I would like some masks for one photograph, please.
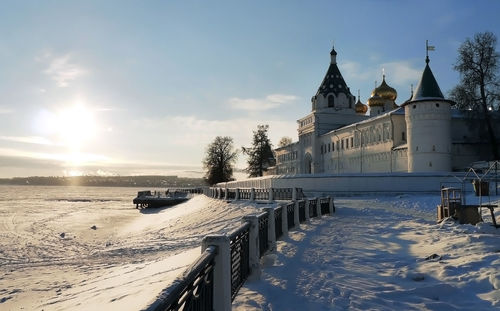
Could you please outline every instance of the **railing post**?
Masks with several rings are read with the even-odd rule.
[[[269,249],[270,251],[275,249],[276,247],[276,240],[275,225],[274,208],[270,207],[267,207],[263,209],[268,213],[268,241]]]
[[[228,192],[229,192],[227,187],[226,186],[225,191],[224,200],[228,200],[229,197]]]
[[[257,216],[250,215],[252,216],[247,215],[243,217],[243,222],[250,222],[249,235],[249,260],[250,274],[249,279],[254,280],[258,280],[260,277],[260,260],[259,237],[259,224]]]
[[[269,195],[268,196],[269,202],[272,202],[274,199],[273,188],[269,188],[268,191],[269,191]]]
[[[317,217],[320,218],[322,217],[321,211],[320,198],[317,198],[316,201],[316,209]]]
[[[310,220],[310,209],[309,207],[310,203],[309,199],[306,199],[305,202],[305,217],[307,222],[311,221]]]
[[[236,188],[235,193],[235,201],[238,201],[240,196],[240,189],[238,188]]]
[[[214,278],[213,303],[213,310],[231,311],[231,274],[230,241],[228,236],[222,235],[213,235],[211,236],[206,236],[202,241],[202,251],[203,253],[208,246],[212,245],[217,247],[217,253],[214,260],[214,273],[213,280]]]
[[[250,197],[250,201],[255,201],[255,188],[252,187],[251,190]]]
[[[282,227],[283,237],[288,237],[288,222],[287,209],[286,205],[282,205],[281,211],[282,217],[282,224],[281,222]]]
[[[300,224],[299,209],[299,202],[298,200],[294,202],[294,224],[295,224],[294,228],[300,228]]]
[[[297,189],[298,188],[294,187],[292,189],[292,201],[295,201],[293,202],[297,201]]]
[[[335,211],[333,200],[333,198],[329,196],[328,195],[329,203],[329,211],[330,215],[333,215]]]

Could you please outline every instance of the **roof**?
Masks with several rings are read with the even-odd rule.
[[[321,94],[325,97],[332,92],[336,95],[343,93],[348,95],[351,94],[349,89],[346,83],[341,74],[337,64],[331,63],[325,76],[318,90],[316,95]]]
[[[423,72],[422,77],[412,98],[412,101],[425,99],[430,98],[434,98],[445,99],[436,80],[430,68],[428,62]]]
[[[405,106],[411,103],[419,101],[434,100],[446,101],[453,104],[453,102],[445,99],[435,78],[429,65],[429,60],[427,57],[426,61],[426,65],[421,78],[417,87],[411,99],[405,102],[402,106]]]

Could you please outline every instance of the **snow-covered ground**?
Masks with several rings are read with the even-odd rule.
[[[0,310],[137,310],[146,305],[199,256],[202,237],[208,234],[226,232],[240,223],[243,215],[254,213],[257,206],[246,203],[231,204],[198,196],[185,203],[170,208],[137,210],[131,201],[139,189],[126,188],[57,187],[24,187],[0,186]]]
[[[435,224],[435,207],[439,200],[438,195],[398,196],[336,198],[336,215],[313,220],[277,243],[277,250],[262,258],[263,267],[260,280],[247,280],[233,304],[234,310],[366,310],[413,310],[487,310],[500,308],[500,230],[490,226],[491,218],[485,214],[486,223],[477,225],[458,225],[451,221]],[[0,187],[0,310],[137,310],[146,305],[199,255],[201,239],[207,234],[227,232],[239,224],[243,215],[254,213],[264,206],[242,202],[232,204],[199,196],[176,207],[138,211],[131,202],[138,189],[126,188],[52,187]],[[469,197],[467,202],[472,203],[475,198]]]
[[[259,281],[247,281],[233,303],[233,309],[238,310],[462,310],[485,310],[500,309],[500,230],[492,227],[489,212],[483,216],[486,222],[475,226],[457,224],[450,220],[436,225],[435,218],[439,196],[433,195],[384,197],[340,198],[336,200],[337,211],[334,216],[311,220],[310,224],[302,225],[300,230],[291,231],[289,237],[277,243],[277,251],[262,258],[263,269]],[[468,203],[475,203],[477,198],[468,197]]]

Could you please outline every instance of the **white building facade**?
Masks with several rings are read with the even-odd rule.
[[[490,147],[478,116],[470,112],[459,111],[452,108],[454,102],[445,99],[429,66],[428,58],[420,81],[412,97],[400,106],[396,104],[397,92],[385,82],[385,75],[381,84],[374,89],[366,105],[352,95],[337,66],[337,52],[332,48],[329,68],[317,92],[311,99],[311,113],[298,120],[298,141],[275,150],[277,162],[274,173],[279,175],[302,174],[388,173],[443,172],[462,170],[469,166],[471,162],[492,159]],[[495,133],[500,133],[499,122],[495,122]],[[371,112],[367,116],[368,106]],[[492,116],[497,121],[499,116]]]

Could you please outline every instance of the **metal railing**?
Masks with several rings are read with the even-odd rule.
[[[242,200],[250,200],[251,196],[251,189],[239,189],[239,199]]]
[[[291,202],[286,205],[287,215],[287,219],[288,229],[290,229],[294,227],[295,225],[295,219],[294,215],[295,211],[295,202]]]
[[[325,215],[330,213],[329,206],[330,208],[330,199],[328,198],[320,198],[319,201],[321,213],[321,215]]]
[[[315,197],[314,199],[309,199],[309,213],[310,217],[318,217],[317,208],[318,201]]]
[[[302,200],[298,202],[299,210],[299,222],[302,223],[306,221],[306,204],[305,200]]]
[[[249,266],[249,230],[250,224],[247,222],[240,227],[234,231],[229,235],[230,242],[231,266],[231,299],[234,300],[238,291],[241,287],[248,276],[250,271]]]
[[[267,212],[264,212],[257,216],[258,220],[259,228],[259,257],[262,257],[264,253],[268,251],[269,249],[268,233],[269,233],[268,227],[269,225],[269,216]]]
[[[151,311],[176,310],[213,310],[213,289],[214,285],[213,278],[214,261],[216,254],[216,246],[211,246],[206,249],[200,257],[178,278],[174,281],[173,285],[163,292],[153,305],[147,309]]]
[[[273,199],[276,200],[292,200],[293,190],[292,188],[271,188],[273,192]]]
[[[236,189],[228,189],[227,192],[227,199],[232,200],[236,199]]]
[[[282,207],[280,206],[274,210],[275,228],[275,235],[276,239],[278,239],[283,235],[282,218]]]
[[[254,189],[255,196],[255,200],[269,200],[269,194],[270,190],[268,189],[262,188],[258,188],[260,189]]]
[[[259,267],[260,259],[266,252],[275,247],[275,241],[288,234],[288,230],[313,217],[321,217],[324,213],[334,213],[333,199],[329,198],[302,200],[281,205],[275,208],[269,207],[265,208],[266,211],[256,215],[245,216],[243,224],[228,234],[222,235],[206,236],[202,243],[203,254],[167,289],[145,310],[230,310],[232,302],[245,281],[254,270]],[[220,197],[221,188],[212,189],[207,193]],[[296,223],[297,215],[299,223]]]

